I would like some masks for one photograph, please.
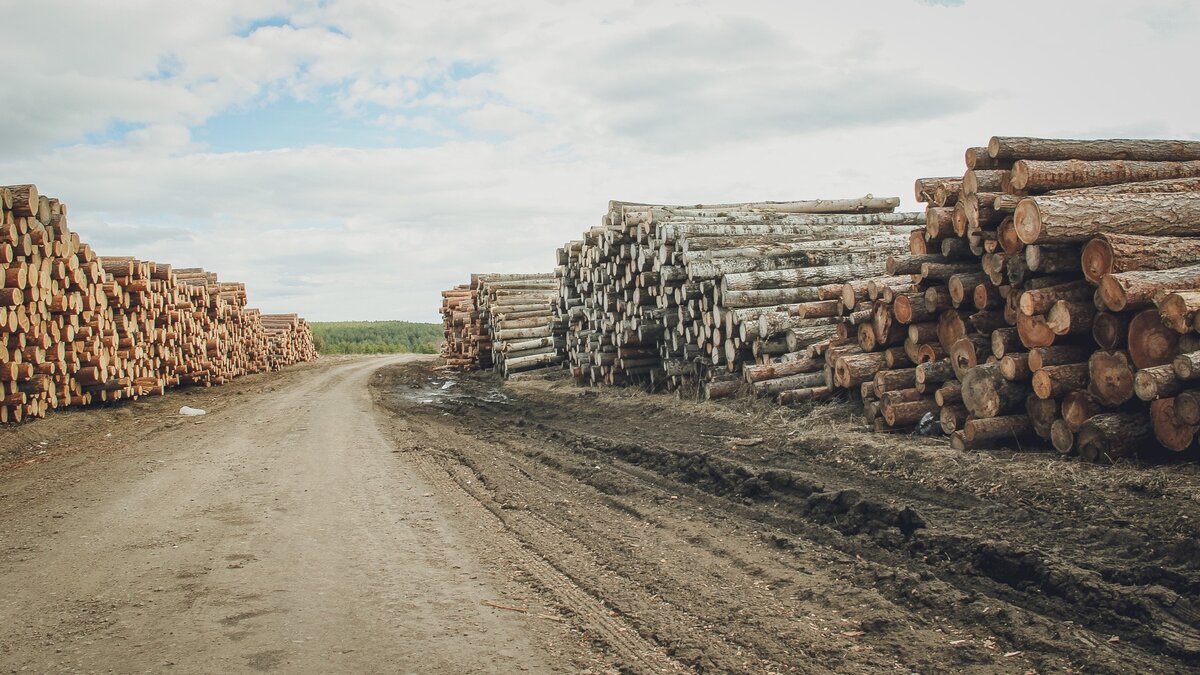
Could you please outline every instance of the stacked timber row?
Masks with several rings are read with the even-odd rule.
[[[0,265],[5,271],[0,296],[0,330],[6,345],[0,352],[1,421],[10,422],[44,415],[48,409],[164,393],[165,388],[181,384],[217,385],[241,374],[262,371],[316,355],[311,351],[311,335],[292,340],[307,341],[310,349],[285,349],[271,340],[257,311],[247,308],[244,285],[219,282],[214,274],[198,270],[173,270],[171,266],[127,257],[99,257],[67,227],[67,206],[39,194],[34,185],[0,186]],[[307,334],[307,325],[297,325],[296,332]]]
[[[949,364],[918,364],[914,382],[947,377],[935,394],[940,422],[956,447],[970,448],[1047,439],[1062,453],[1108,461],[1160,445],[1179,451],[1192,446],[1197,426],[1175,412],[1176,398],[1190,387],[1175,371],[1174,362],[1200,349],[1191,321],[1194,315],[1190,292],[1200,288],[1200,268],[1196,267],[1200,230],[1200,143],[1169,141],[1085,141],[995,137],[986,148],[969,148],[964,177],[918,180],[918,197],[929,204],[925,242],[967,248],[979,262],[948,277],[945,285],[922,277],[926,313],[937,312],[937,341],[947,353]]]
[[[476,293],[468,283],[442,292],[442,308],[444,342],[441,347],[441,355],[448,366],[464,370],[473,370],[492,367],[491,341],[481,320],[476,301]]]
[[[267,341],[267,370],[275,370],[295,363],[315,360],[317,354],[312,333],[307,321],[298,315],[294,314],[278,314],[258,315],[265,330]],[[252,317],[258,310],[248,310],[247,314]]]
[[[554,273],[539,274],[490,274],[473,276],[472,285],[477,291],[481,318],[487,325],[492,341],[491,345],[494,368],[506,377],[514,373],[555,366],[563,362],[564,341],[554,309],[558,294],[558,282]]]
[[[842,283],[872,273],[883,274],[889,253],[905,250],[912,226],[923,221],[921,214],[892,213],[900,200],[871,198],[685,206],[665,206],[612,202],[600,225],[558,251],[560,286],[558,313],[567,330],[567,361],[576,380],[590,384],[648,383],[652,388],[693,389],[710,399],[731,395],[741,388],[741,364],[772,359],[835,335],[836,319],[827,313],[798,314],[800,306],[814,301],[838,299]],[[757,387],[777,393],[815,388],[794,378]]]

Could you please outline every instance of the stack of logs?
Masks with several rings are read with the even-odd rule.
[[[445,338],[442,354],[448,365],[466,370],[481,369],[494,369],[505,375],[558,365],[564,361],[563,331],[555,313],[554,304],[558,297],[559,283],[554,274],[474,274],[470,283],[444,292],[442,310]]]
[[[3,387],[0,421],[11,422],[44,415],[49,409],[164,393],[166,388],[181,384],[219,385],[241,374],[266,370],[315,357],[306,323],[296,323],[283,343],[271,338],[257,310],[247,309],[244,285],[218,282],[216,275],[197,269],[172,270],[171,266],[127,257],[99,257],[67,227],[67,208],[62,202],[39,195],[34,185],[0,186],[0,263],[5,271],[0,296],[0,329],[7,347],[0,351],[0,381]]]
[[[968,149],[964,176],[917,180],[917,199],[928,204],[925,231],[913,235],[909,254],[889,262],[890,277],[875,284],[900,284],[871,298],[871,339],[885,349],[867,349],[860,330],[857,346],[830,345],[824,355],[835,385],[861,391],[868,417],[879,428],[907,429],[935,417],[956,448],[971,448],[1046,439],[1064,454],[1076,453],[1089,460],[1112,460],[1160,445],[1179,452],[1193,445],[1200,419],[1200,395],[1188,391],[1200,375],[1200,338],[1195,334],[1200,276],[1200,229],[1200,143],[1168,141],[1081,141],[996,137],[984,148]],[[847,293],[842,305],[859,301]]]
[[[833,314],[814,311],[805,315],[791,310],[803,302],[836,300],[845,282],[871,272],[883,273],[889,254],[904,251],[913,225],[924,221],[920,214],[893,213],[899,199],[867,197],[862,199],[671,206],[612,202],[600,225],[558,251],[560,285],[557,311],[566,331],[567,362],[576,381],[588,384],[646,383],[654,389],[694,390],[708,399],[729,396],[741,389],[740,371],[743,363],[784,359],[837,332]],[[824,395],[808,378],[795,378],[794,374],[765,377],[754,388],[796,400]]]

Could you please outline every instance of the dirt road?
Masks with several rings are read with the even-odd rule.
[[[850,406],[825,406],[796,413],[750,403],[699,405],[633,391],[587,390],[553,378],[504,383],[491,376],[442,374],[429,359],[343,358],[101,411],[72,412],[4,432],[0,462],[0,671],[544,672],[1193,672],[1200,662],[1200,543],[1200,472],[1194,466],[1090,467],[1035,453],[955,453],[940,441],[884,437],[855,431]],[[185,404],[211,411],[197,420],[175,414]]]
[[[574,648],[569,625],[484,605],[525,606],[528,602],[503,571],[482,567],[463,535],[477,525],[454,521],[454,508],[398,458],[375,424],[366,380],[380,366],[403,358],[330,361],[287,374],[258,377],[184,398],[173,396],[112,413],[101,411],[70,414],[84,429],[55,418],[9,434],[8,441],[40,447],[38,433],[59,456],[0,474],[0,664],[15,671],[224,672],[279,670],[297,672],[499,672],[571,670],[579,654],[556,654],[552,644],[532,644],[527,623],[550,624],[569,653]],[[183,403],[213,410],[196,421],[174,415]]]

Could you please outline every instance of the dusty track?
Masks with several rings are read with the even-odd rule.
[[[0,454],[0,669],[40,671],[539,672],[621,669],[633,672],[1191,672],[1200,660],[1200,620],[1194,608],[1200,585],[1200,475],[1191,465],[1151,468],[1087,467],[1029,453],[954,453],[940,443],[854,433],[848,406],[826,406],[797,415],[750,404],[703,406],[635,392],[583,390],[553,378],[504,384],[490,376],[440,374],[429,359],[338,359],[105,410],[70,412],[2,432]],[[196,421],[174,414],[184,404],[211,410]]]

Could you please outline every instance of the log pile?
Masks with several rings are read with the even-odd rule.
[[[742,388],[741,367],[743,363],[768,362],[834,335],[837,329],[831,314],[798,314],[801,307],[815,301],[837,299],[841,284],[873,270],[882,273],[889,253],[904,250],[913,224],[924,221],[920,214],[893,213],[900,200],[868,197],[862,199],[671,206],[612,202],[600,225],[558,251],[559,298],[556,311],[566,330],[567,363],[577,381],[587,384],[645,384],[655,389],[692,390],[709,399],[732,395]],[[761,370],[754,387],[773,395],[814,389],[807,374],[784,369],[776,376]]]
[[[5,274],[0,292],[0,328],[6,343],[0,367],[4,398],[0,406],[0,422],[14,422],[43,415],[50,409],[162,394],[167,388],[181,384],[218,385],[242,374],[263,371],[315,357],[307,325],[298,319],[284,342],[271,339],[258,312],[248,308],[244,285],[220,282],[214,274],[197,269],[177,270],[168,265],[126,257],[100,257],[68,227],[65,203],[39,195],[35,185],[0,186],[0,260]]]
[[[915,239],[909,257],[895,260],[892,271],[908,271],[937,241],[945,258],[953,250],[960,254],[947,275],[931,275],[926,267],[912,277],[928,320],[926,357],[944,349],[943,359],[917,360],[911,376],[882,370],[855,372],[855,380],[872,375],[875,401],[867,399],[868,414],[886,412],[889,407],[935,413],[955,448],[973,448],[1045,439],[1061,452],[1094,461],[1109,461],[1160,445],[1179,452],[1193,445],[1197,427],[1176,410],[1176,398],[1190,387],[1177,372],[1200,346],[1193,326],[1199,278],[1200,226],[1200,143],[1168,141],[1080,141],[995,137],[986,148],[969,148],[964,177],[918,180],[917,196],[928,205],[924,247]],[[898,393],[882,396],[895,378]],[[897,413],[892,416],[911,424],[912,417]]]
[[[443,292],[442,314],[445,339],[441,354],[449,366],[465,370],[494,369],[504,375],[560,365],[564,359],[563,331],[554,308],[559,292],[559,281],[554,274],[474,274],[470,283]]]

